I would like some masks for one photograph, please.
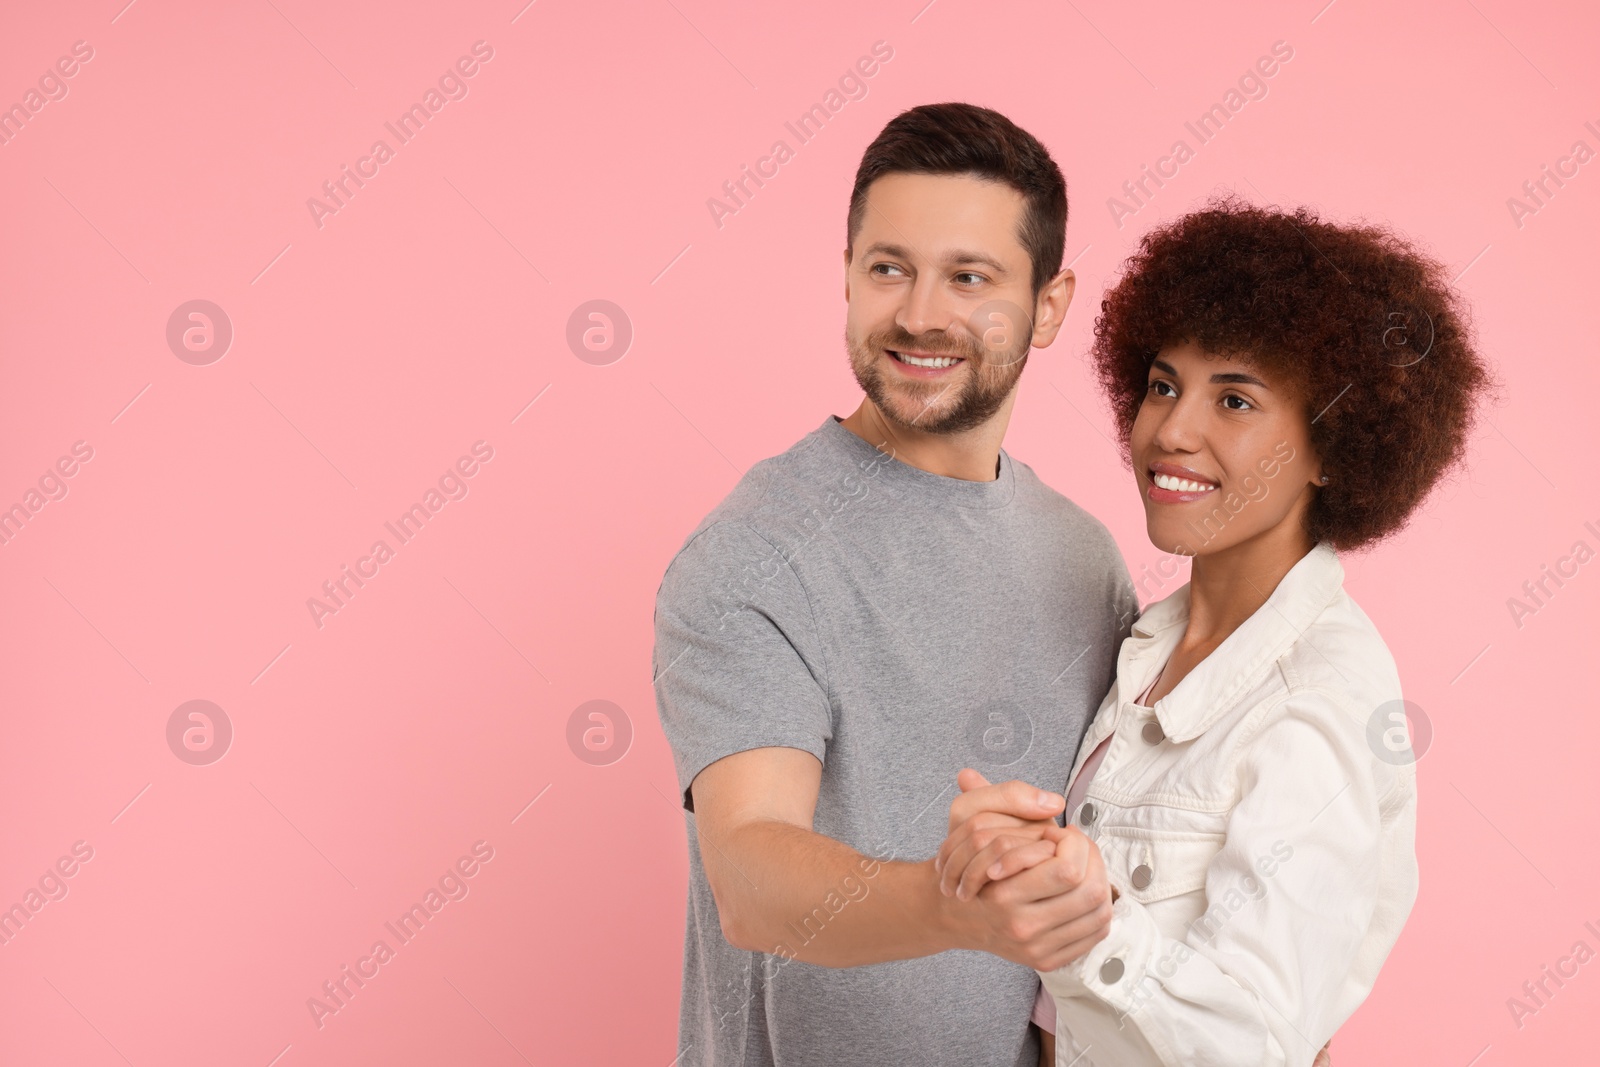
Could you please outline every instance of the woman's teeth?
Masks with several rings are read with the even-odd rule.
[[[913,366],[935,368],[951,366],[961,361],[958,357],[935,357],[927,358],[914,356],[896,351],[894,355],[901,361]]]
[[[1154,483],[1157,487],[1167,490],[1186,492],[1198,492],[1211,490],[1218,487],[1212,484],[1192,481],[1161,473],[1154,473],[1153,478]]]

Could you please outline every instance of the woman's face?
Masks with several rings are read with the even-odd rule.
[[[1243,361],[1208,353],[1192,340],[1162,348],[1148,374],[1148,388],[1129,436],[1132,462],[1146,512],[1149,538],[1161,550],[1184,555],[1208,555],[1269,533],[1304,535],[1304,516],[1321,475],[1320,461],[1310,448],[1310,416],[1289,383]]]

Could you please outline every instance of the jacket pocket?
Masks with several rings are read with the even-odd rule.
[[[1165,829],[1114,826],[1102,828],[1098,841],[1110,881],[1120,892],[1146,904],[1204,890],[1209,864],[1224,844],[1224,835],[1218,833]]]

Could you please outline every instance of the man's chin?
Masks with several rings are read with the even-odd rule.
[[[877,402],[880,412],[890,421],[905,428],[931,433],[942,432],[941,425],[955,407],[960,398],[945,396],[929,406],[925,399],[896,394],[883,398]]]

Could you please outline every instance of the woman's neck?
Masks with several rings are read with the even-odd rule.
[[[1180,648],[1215,647],[1263,605],[1289,570],[1316,546],[1299,522],[1286,522],[1233,546],[1193,558],[1191,569],[1188,620]]]

